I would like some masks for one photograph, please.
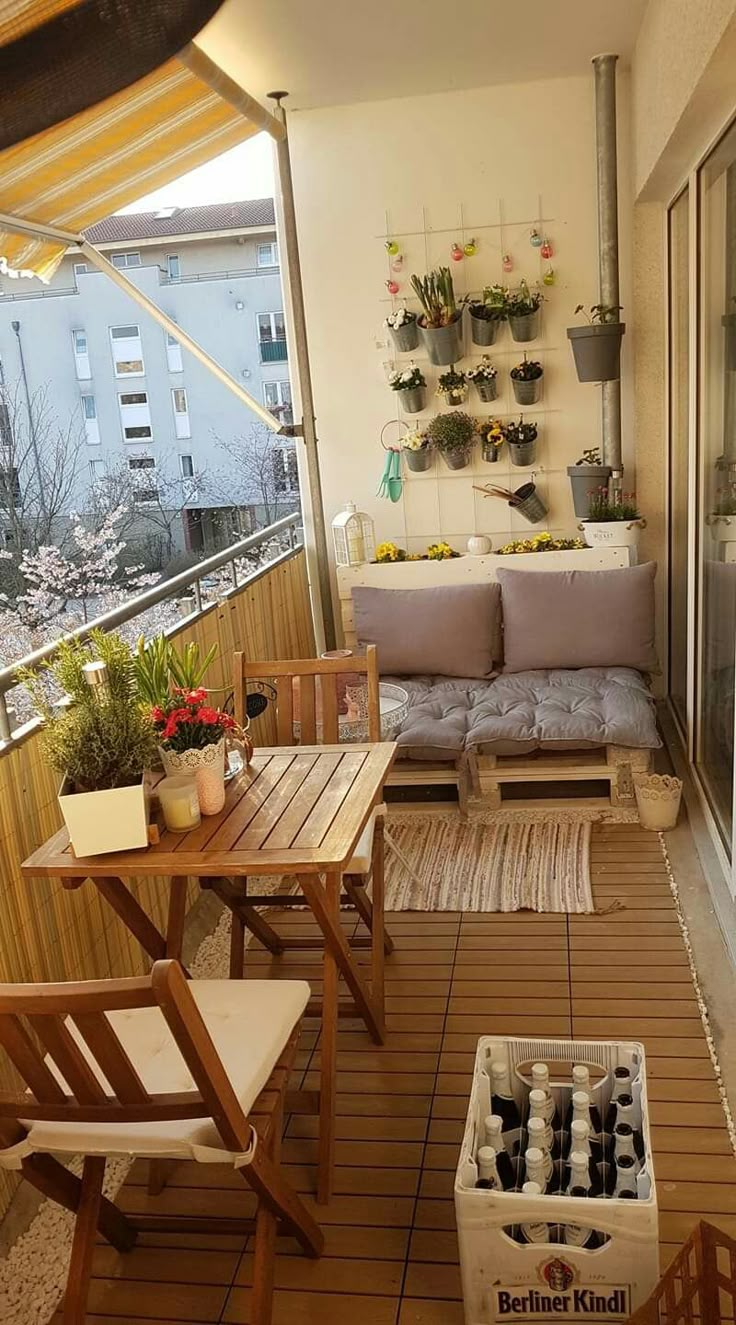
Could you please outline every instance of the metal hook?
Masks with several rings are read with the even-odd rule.
[[[405,420],[391,419],[383,426],[380,435],[380,443],[385,451],[401,451],[401,441],[394,445],[385,444],[384,437],[386,429],[392,426],[396,426],[405,429],[408,434],[411,430]]]

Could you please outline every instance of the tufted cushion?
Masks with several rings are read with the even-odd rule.
[[[400,755],[414,759],[456,759],[465,751],[480,754],[519,755],[538,749],[574,749],[616,744],[639,748],[658,748],[661,743],[656,728],[653,697],[639,672],[624,668],[590,668],[577,670],[528,671],[504,676],[488,682],[421,677],[400,681],[410,696],[410,712],[397,738]]]
[[[236,1094],[246,1115],[260,1093],[306,1006],[311,991],[307,982],[290,980],[192,981],[189,986]],[[38,1152],[134,1155],[189,1159],[197,1158],[196,1147],[213,1147],[222,1152],[225,1147],[211,1119],[128,1124],[29,1122],[29,1144]],[[111,1012],[107,1015],[149,1093],[193,1090],[195,1086],[160,1010],[156,1007]],[[89,1051],[71,1022],[66,1023],[88,1059]],[[52,1063],[48,1063],[58,1078],[64,1082]]]
[[[499,641],[500,588],[495,582],[435,587],[417,590],[393,590],[363,586],[355,587],[352,591],[356,637],[360,645],[377,645],[380,673],[411,676],[427,672],[448,677],[486,677],[492,675],[494,641]]]

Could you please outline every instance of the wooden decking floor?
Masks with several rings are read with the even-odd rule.
[[[462,1319],[452,1188],[476,1040],[483,1033],[641,1039],[646,1046],[664,1265],[703,1215],[736,1237],[736,1169],[658,842],[637,826],[595,826],[593,842],[594,891],[599,907],[618,899],[626,908],[590,917],[409,912],[389,917],[397,952],[387,961],[388,1038],[378,1049],[357,1022],[341,1022],[336,1194],[328,1207],[314,1207],[326,1230],[326,1253],[319,1262],[308,1262],[285,1240],[277,1262],[274,1325],[458,1325]],[[239,1236],[149,1235],[125,1258],[103,1244],[97,1249],[89,1325],[247,1322],[251,1257],[247,1240]],[[147,1197],[145,1166],[137,1164],[119,1198],[124,1209],[241,1216],[249,1212],[249,1196],[240,1178],[220,1167],[180,1165],[160,1198]],[[313,1206],[316,1119],[291,1118],[284,1153],[291,1179]],[[318,976],[319,953],[291,953],[276,962],[253,946],[247,959],[251,974]],[[298,1071],[304,1085],[315,1083],[319,1051],[316,1027],[306,1028]],[[287,933],[312,927],[309,914],[297,911],[279,926]]]

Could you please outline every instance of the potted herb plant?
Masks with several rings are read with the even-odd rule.
[[[465,412],[442,413],[433,418],[427,428],[428,440],[438,449],[449,469],[456,470],[466,467],[470,462],[475,425],[473,419]]]
[[[718,543],[725,543],[736,541],[736,499],[729,493],[722,490],[718,492],[713,512],[706,516],[706,523],[710,529],[713,540]]]
[[[458,371],[451,367],[448,371],[440,375],[438,380],[437,395],[445,399],[448,405],[455,406],[463,404],[467,398],[468,392],[467,375],[462,371]]]
[[[488,463],[494,463],[498,461],[500,451],[506,438],[506,429],[500,420],[489,420],[480,425],[480,431],[482,459]]]
[[[538,429],[536,423],[525,423],[521,415],[518,423],[511,422],[505,425],[505,433],[512,464],[521,467],[527,467],[534,463],[536,456],[536,445],[538,434]]]
[[[390,331],[395,349],[399,352],[411,351],[417,348],[419,341],[419,335],[416,314],[403,307],[387,316],[384,323],[385,327]]]
[[[427,435],[419,430],[414,430],[404,435],[401,441],[402,448],[408,469],[414,472],[426,472],[431,466],[433,457],[432,448]]]
[[[522,362],[511,369],[510,375],[515,398],[518,404],[529,405],[538,402],[541,395],[543,375],[543,365],[537,361],[528,360],[525,353]]]
[[[485,346],[493,344],[497,337],[498,331],[506,317],[508,290],[502,286],[498,284],[484,288],[482,300],[469,303],[470,326],[472,342],[476,345]]]
[[[620,306],[597,304],[591,306],[589,311],[580,303],[575,310],[576,315],[582,312],[588,321],[585,325],[567,328],[567,336],[571,343],[578,378],[579,382],[599,382],[620,379],[620,354],[622,337],[625,331],[625,324],[619,320]]]
[[[531,290],[526,280],[521,280],[518,287],[508,293],[506,301],[506,312],[512,337],[517,342],[527,342],[537,338],[539,331],[540,309],[544,298],[540,290]]]
[[[607,487],[603,487],[589,494],[588,516],[578,525],[589,547],[610,546],[637,548],[641,531],[646,527],[646,522],[638,512],[635,494],[625,493],[610,495]]]
[[[93,629],[88,645],[76,640],[59,641],[55,658],[37,674],[27,671],[20,676],[43,722],[42,745],[47,762],[62,778],[58,802],[76,855],[84,857],[148,846],[148,790],[143,772],[156,761],[156,739],[150,717],[136,698],[133,653],[120,636]],[[55,701],[53,692],[64,699]]]
[[[406,368],[393,370],[389,375],[388,381],[392,390],[397,393],[400,405],[406,413],[419,413],[425,408],[426,386],[426,380],[420,368],[412,362]]]
[[[579,518],[587,517],[588,512],[588,501],[590,493],[593,489],[607,488],[612,471],[611,467],[602,463],[600,452],[598,448],[585,449],[581,458],[574,465],[566,467],[571,486],[575,516]]]
[[[467,370],[466,375],[467,380],[473,383],[478,393],[479,399],[484,402],[491,402],[497,398],[497,370],[491,363],[488,356],[484,355],[479,364]]]
[[[452,276],[448,267],[442,267],[423,277],[412,275],[411,280],[412,286],[421,304],[423,311],[418,320],[421,336],[431,362],[436,365],[451,365],[462,357],[462,316],[463,308],[456,303]]]

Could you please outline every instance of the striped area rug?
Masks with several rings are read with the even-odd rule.
[[[527,910],[539,912],[580,914],[595,912],[590,875],[591,820],[572,816],[526,821],[515,818],[494,823],[432,815],[391,813],[387,822],[388,831],[421,881],[421,888],[411,879],[395,852],[386,850],[386,911],[433,911],[508,912]]]

